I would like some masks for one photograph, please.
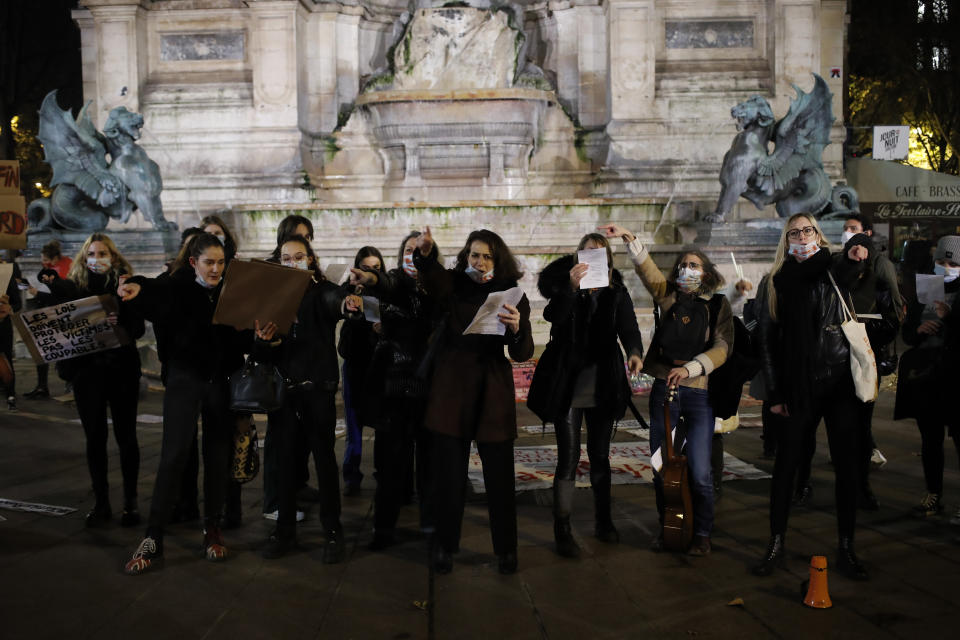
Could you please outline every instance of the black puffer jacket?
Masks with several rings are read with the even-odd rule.
[[[165,365],[190,370],[207,380],[224,379],[243,365],[243,353],[251,350],[253,331],[238,331],[231,326],[213,324],[212,320],[223,284],[208,290],[196,282],[196,275],[194,269],[182,268],[167,278],[146,278],[138,275],[127,281],[142,286],[139,295],[131,301],[123,303],[121,307],[129,307],[160,327],[160,332],[166,336],[163,357]]]
[[[777,299],[777,321],[773,320],[766,303],[759,309],[759,328],[761,363],[768,400],[773,404],[787,403],[792,412],[803,407],[812,393],[822,390],[850,375],[849,346],[840,326],[844,319],[842,307],[827,273],[831,272],[850,305],[848,290],[857,282],[864,265],[845,258],[834,262],[827,249],[822,249],[801,264],[789,256],[779,272],[773,276]]]
[[[608,409],[613,419],[621,419],[625,412],[630,391],[618,338],[629,355],[643,356],[642,340],[629,293],[623,285],[621,274],[616,270],[612,271],[610,286],[592,293],[571,290],[569,272],[577,262],[572,255],[557,259],[544,269],[538,280],[538,289],[550,301],[544,311],[544,318],[552,323],[550,340],[535,372],[527,402],[529,408],[546,422],[553,422],[559,414],[569,408],[577,376],[586,367],[597,365],[595,392],[596,407]]]
[[[312,382],[317,389],[335,393],[339,380],[338,362],[335,344],[335,331],[337,323],[342,317],[342,303],[347,294],[345,289],[325,280],[310,284],[297,312],[297,322],[292,325],[289,334],[281,337],[274,347],[270,348],[258,341],[257,355],[267,359],[276,365],[285,378],[294,383]]]
[[[139,378],[141,374],[141,364],[135,341],[145,333],[144,317],[128,306],[119,304],[118,324],[130,339],[131,343],[115,348],[57,362],[56,367],[59,376],[66,381],[73,381],[77,375],[104,367],[123,371],[125,375],[130,375]],[[53,300],[51,305],[93,296],[111,295],[119,302],[116,292],[119,274],[111,272],[107,274],[88,273],[88,282],[86,287],[82,288],[72,280],[56,278],[49,286]]]

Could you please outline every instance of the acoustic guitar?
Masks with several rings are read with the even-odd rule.
[[[664,405],[664,417],[666,452],[661,471],[664,501],[663,528],[663,545],[666,550],[685,552],[690,546],[693,533],[693,510],[688,475],[687,459],[685,455],[677,455],[673,440],[671,420],[671,403],[676,399],[677,389],[675,385],[668,390]]]

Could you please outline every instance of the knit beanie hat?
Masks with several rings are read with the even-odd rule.
[[[940,237],[938,242],[934,258],[936,260],[948,260],[960,264],[960,236],[952,235]]]

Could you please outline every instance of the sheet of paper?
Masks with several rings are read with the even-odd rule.
[[[335,284],[340,284],[344,276],[348,269],[348,264],[329,264],[324,271],[324,276],[330,281]]]
[[[945,301],[944,276],[938,275],[916,274],[916,288],[918,301],[923,304],[931,304],[935,301]]]
[[[47,285],[39,281],[37,277],[28,275],[26,279],[31,286],[41,293],[52,293]]]
[[[372,296],[362,296],[363,304],[363,312],[366,320],[372,323],[377,323],[381,321],[380,312],[380,304],[378,299]]]
[[[586,264],[589,266],[587,273],[580,282],[580,289],[603,288],[609,286],[609,268],[606,249],[587,249],[578,251],[577,256],[579,263]]]
[[[737,276],[738,280],[743,280],[743,273],[742,269],[736,260],[734,253],[730,251],[730,254],[735,272]]]
[[[652,467],[658,472],[660,472],[663,463],[662,452],[663,447],[658,447],[651,455],[650,462]],[[671,436],[675,441],[677,434],[675,426],[671,431]],[[677,448],[675,443],[675,456],[682,446]]]
[[[0,295],[6,295],[8,285],[13,274],[13,263],[3,262],[5,263],[0,263]]]
[[[507,290],[490,293],[485,301],[478,310],[470,325],[464,330],[463,335],[473,334],[494,335],[506,335],[506,326],[499,320],[498,315],[503,309],[504,303],[515,307],[525,294],[518,286]]]

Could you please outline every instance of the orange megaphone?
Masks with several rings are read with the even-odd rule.
[[[809,570],[810,572],[809,585],[805,596],[803,602],[806,606],[814,608],[832,608],[832,603],[828,591],[827,568],[827,560],[825,556],[812,556]]]

